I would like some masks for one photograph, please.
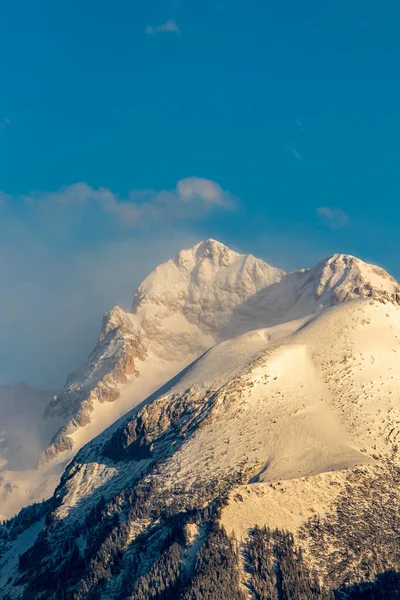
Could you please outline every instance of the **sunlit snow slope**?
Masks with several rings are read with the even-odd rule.
[[[249,331],[301,319],[343,302],[363,297],[400,302],[400,287],[384,270],[347,255],[334,255],[310,269],[287,274],[250,255],[238,254],[215,240],[209,239],[181,252],[155,269],[143,282],[135,293],[130,314],[116,307],[104,316],[99,340],[85,364],[68,378],[64,390],[57,394],[51,394],[45,410],[38,408],[32,421],[40,431],[40,443],[33,446],[29,436],[8,433],[8,438],[22,439],[17,451],[13,452],[13,460],[0,466],[0,514],[9,517],[31,501],[37,501],[49,496],[65,466],[79,449],[207,350],[219,342]],[[302,361],[304,369],[313,368],[307,357],[299,355],[295,361]],[[28,461],[17,461],[19,455],[29,457]]]
[[[166,392],[152,398],[142,410],[151,424],[153,414],[157,416],[157,431],[150,434],[155,458],[165,436],[164,425],[158,422],[163,412],[184,400],[199,418],[198,426],[187,432],[168,461],[166,486],[183,486],[188,489],[199,480],[206,482],[209,477],[223,477],[243,466],[252,482],[286,479],[368,463],[388,453],[400,435],[400,307],[391,303],[364,299],[336,306],[320,314],[271,328],[256,330],[217,345],[174,380]],[[131,434],[129,422],[137,415],[135,411],[83,449],[76,457],[74,469],[78,466],[77,489],[71,480],[60,510],[64,515],[74,503],[85,495],[86,484],[80,489],[81,482],[88,481],[88,499],[94,494],[96,485],[114,492],[114,480],[125,486],[136,462],[109,462],[110,456],[131,458],[130,447],[135,441]],[[100,480],[92,479],[93,464],[102,463]],[[115,448],[112,452],[103,450],[106,446]],[[104,472],[109,483],[104,486]]]
[[[105,315],[99,340],[84,366],[68,378],[62,393],[49,395],[46,410],[40,405],[35,417],[43,433],[40,446],[34,448],[22,439],[21,444],[29,455],[29,463],[22,463],[11,470],[6,464],[0,474],[0,515],[11,516],[29,502],[41,500],[51,494],[65,465],[81,447],[216,343],[236,307],[256,293],[281,279],[283,272],[250,255],[236,253],[220,243],[210,239],[200,243],[191,249],[182,251],[155,269],[139,287],[133,298],[132,312],[128,313],[117,307]],[[37,469],[31,469],[37,461]]]

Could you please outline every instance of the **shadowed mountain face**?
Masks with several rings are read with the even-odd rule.
[[[99,406],[122,403],[131,410],[81,449],[67,467],[51,500],[27,509],[0,529],[0,588],[8,598],[133,598],[137,599],[188,598],[356,598],[367,590],[384,594],[392,585],[400,565],[397,511],[399,491],[397,442],[400,435],[400,313],[398,284],[383,271],[351,257],[336,255],[310,270],[286,275],[251,257],[243,257],[210,240],[162,265],[140,286],[135,296],[133,313],[112,313],[106,320],[100,341],[82,378],[76,375],[67,388],[94,377],[96,391],[111,384],[107,377],[132,346],[140,356],[133,359],[139,374],[130,381],[119,382],[118,397],[99,402]],[[199,344],[192,363],[148,398],[134,393],[148,367],[149,379],[157,364],[178,360],[195,342]],[[93,407],[86,413],[90,423],[79,423],[74,412],[74,430],[66,428],[53,445],[90,428],[98,408],[92,395]],[[59,456],[44,455],[47,466]],[[54,414],[65,407],[55,399]]]

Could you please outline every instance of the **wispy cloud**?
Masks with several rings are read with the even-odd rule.
[[[304,127],[302,122],[298,119],[294,119],[294,122],[302,132],[304,131]]]
[[[295,142],[292,142],[292,144],[288,146],[287,146],[286,150],[291,154],[298,160],[301,160],[301,153],[297,150]]]
[[[317,213],[319,217],[333,229],[339,229],[348,226],[350,223],[350,219],[348,215],[341,209],[334,207],[329,207],[326,206],[317,208]]]
[[[165,23],[157,26],[148,25],[146,28],[146,33],[149,35],[164,33],[169,33],[180,34],[180,30],[176,21],[172,19],[168,19]]]

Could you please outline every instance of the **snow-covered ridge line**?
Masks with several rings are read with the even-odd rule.
[[[68,434],[89,424],[96,403],[115,402],[120,398],[121,386],[128,383],[128,377],[135,375],[140,378],[139,362],[145,361],[152,350],[159,360],[170,361],[173,357],[183,368],[182,349],[193,360],[219,339],[262,325],[267,326],[296,318],[301,318],[322,308],[359,297],[385,297],[400,302],[400,287],[383,269],[367,264],[354,257],[336,254],[321,262],[314,268],[287,275],[250,255],[240,255],[215,240],[209,239],[179,253],[172,259],[156,268],[139,287],[134,296],[131,316],[117,307],[105,316],[99,342],[90,356],[84,371],[75,375],[57,400],[48,406],[46,416],[59,416],[70,418],[54,437],[51,446],[43,456],[45,460],[51,459],[60,451],[73,449],[74,441]],[[241,310],[247,311],[247,301],[251,306],[251,317],[241,324]],[[282,315],[282,305],[286,300],[287,310]],[[174,374],[172,366],[170,375]]]
[[[365,297],[400,303],[400,287],[384,270],[347,255],[336,254],[320,262],[316,267],[287,274],[250,255],[240,254],[210,238],[180,253],[155,269],[140,285],[133,297],[132,312],[125,312],[117,306],[105,315],[99,340],[84,366],[68,378],[65,389],[47,404],[44,423],[47,437],[35,457],[41,452],[36,471],[2,471],[0,486],[8,495],[7,503],[0,501],[0,513],[9,516],[26,503],[48,497],[65,465],[81,447],[94,438],[124,414],[138,406],[143,400],[218,342],[230,339],[250,331],[287,323],[349,300]]]
[[[105,315],[99,341],[83,369],[68,379],[66,389],[47,406],[46,418],[60,417],[67,420],[53,437],[50,445],[40,457],[40,462],[46,462],[55,458],[59,453],[72,451],[74,444],[74,432],[90,424],[96,406],[105,402],[117,402],[125,385],[133,379],[133,385],[141,385],[141,365],[146,361],[161,360],[170,365],[166,377],[171,376],[213,344],[229,317],[231,309],[260,288],[278,280],[284,273],[249,255],[240,255],[212,239],[196,245],[192,250],[182,251],[172,259],[156,268],[139,287],[134,297],[131,315],[116,307]]]

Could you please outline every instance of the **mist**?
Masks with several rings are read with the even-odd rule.
[[[33,194],[21,197],[12,197],[0,192],[0,384],[23,382],[35,387],[57,389],[62,387],[68,374],[81,365],[93,347],[101,327],[102,314],[116,305],[129,310],[136,287],[152,269],[182,248],[194,245],[200,238],[197,229],[198,222],[216,206],[225,211],[228,193],[212,182],[194,178],[178,182],[179,189],[169,191],[147,191],[140,202],[124,201],[110,191],[102,189],[95,190],[86,184],[77,184],[53,193]],[[210,203],[209,185],[214,194]],[[202,185],[208,194],[202,198]]]
[[[139,234],[127,239],[106,243],[89,251],[73,251],[62,257],[57,256],[39,240],[32,239],[21,252],[13,243],[1,248],[2,259],[0,268],[2,285],[0,300],[0,383],[5,384],[23,381],[36,387],[59,388],[64,384],[66,376],[80,365],[86,358],[93,346],[101,326],[102,314],[116,305],[129,309],[134,291],[142,279],[158,264],[174,254],[183,247],[189,247],[198,241],[195,235],[174,231],[172,236],[151,238]]]

